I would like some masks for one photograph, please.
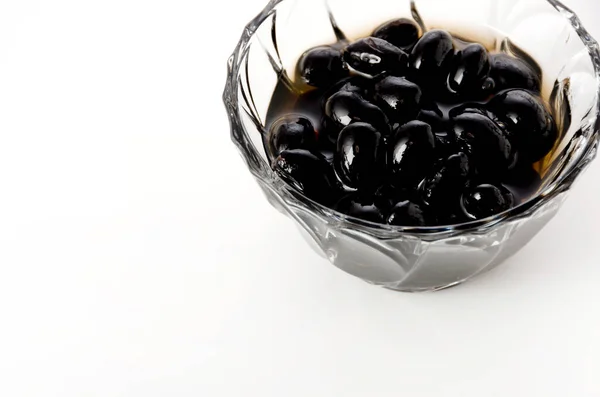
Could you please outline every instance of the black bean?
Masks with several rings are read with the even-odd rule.
[[[464,152],[468,153],[472,160],[472,166],[479,174],[488,175],[501,175],[506,173],[513,163],[515,159],[513,149],[505,131],[493,120],[484,114],[472,112],[465,112],[452,118],[452,125],[451,135]]]
[[[452,37],[448,32],[441,30],[431,30],[424,34],[413,49],[410,58],[410,67],[416,71],[420,83],[433,89],[446,82],[449,73],[452,60],[454,56],[454,42]]]
[[[384,112],[378,107],[365,100],[359,95],[353,92],[341,91],[331,96],[327,101],[325,107],[325,116],[333,123],[332,127],[336,127],[340,130],[354,122],[362,122],[370,124],[385,136],[390,133],[390,127],[388,119]]]
[[[272,167],[277,174],[289,184],[297,189],[309,198],[325,205],[331,205],[336,200],[339,189],[339,184],[335,175],[333,169],[321,155],[302,149],[296,149],[283,151],[273,162]]]
[[[523,60],[504,53],[500,53],[491,55],[491,65],[490,78],[494,81],[496,91],[499,91],[512,88],[517,88],[526,89],[536,93],[540,93],[541,87],[541,75],[537,73],[533,67]]]
[[[347,46],[344,50],[344,59],[347,64],[358,71],[369,75],[374,76],[384,73],[388,73],[394,75],[401,75],[407,69],[408,63],[408,54],[392,44],[384,40],[373,37],[367,37],[359,40]]]
[[[403,18],[401,19],[393,20],[381,26],[373,32],[372,36],[385,40],[399,48],[409,52],[419,39],[421,35],[421,30],[417,24],[411,20]]]
[[[409,201],[403,201],[394,206],[387,220],[388,224],[397,226],[416,227],[425,226],[428,224],[426,214],[423,208],[417,204]]]
[[[335,210],[347,215],[370,222],[384,224],[386,221],[386,214],[384,210],[378,207],[373,196],[368,194],[351,193],[342,198],[335,206]]]
[[[373,98],[376,103],[386,114],[391,121],[398,123],[403,123],[407,121],[415,119],[419,115],[422,93],[420,87],[416,84],[402,77],[388,76],[375,84]]]
[[[467,184],[470,171],[469,157],[464,153],[460,152],[439,163],[435,168],[424,180],[421,184],[420,188],[423,201],[428,205],[444,210],[454,207]]]
[[[462,208],[466,216],[472,219],[483,219],[503,212],[511,208],[514,203],[514,199],[512,195],[508,190],[501,186],[496,186],[489,184],[482,184],[469,189],[463,194],[461,200]]]
[[[435,144],[435,139],[431,127],[427,124],[420,121],[412,121],[405,124],[396,130],[390,140],[388,152],[388,166],[392,175],[392,179],[395,184],[408,187],[416,187],[432,166],[436,159]]]
[[[341,179],[347,186],[355,188],[376,185],[385,159],[385,150],[383,146],[382,137],[381,133],[369,124],[363,123],[353,123],[346,127],[340,132],[337,143],[336,162],[336,168]]]
[[[558,129],[553,117],[539,97],[527,91],[518,89],[505,91],[498,94],[489,104],[490,108],[501,121],[505,123],[510,139],[518,151],[521,161],[536,162],[548,154],[555,144],[558,136]]]
[[[272,155],[276,157],[284,150],[299,149],[314,149],[317,139],[315,130],[310,120],[305,117],[296,115],[289,115],[281,118],[274,123],[269,131],[268,138],[269,148]]]
[[[488,76],[490,72],[490,58],[486,48],[479,44],[470,44],[463,49],[457,52],[452,62],[448,79],[448,85],[451,91],[463,96],[479,96],[483,87],[484,81]]]
[[[330,86],[350,74],[347,67],[343,61],[341,51],[329,46],[320,46],[312,49],[304,53],[301,58],[298,65],[300,74],[305,83],[309,85],[322,88]]]

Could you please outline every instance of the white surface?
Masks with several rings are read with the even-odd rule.
[[[246,22],[264,6],[264,0],[176,1],[111,0],[101,1],[3,0],[0,4],[0,304],[0,395],[8,397],[171,396],[353,397],[600,396],[600,263],[597,232],[600,218],[600,161],[584,176],[561,213],[530,246],[503,267],[460,288],[434,294],[406,295],[372,287],[328,265],[308,250],[291,223],[268,206],[230,142],[227,122],[220,98],[225,76],[225,62]],[[600,2],[570,0],[594,34],[600,37]]]

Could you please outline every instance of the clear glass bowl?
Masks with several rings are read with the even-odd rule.
[[[396,290],[410,292],[436,290],[456,285],[493,268],[523,248],[555,215],[578,176],[596,156],[599,128],[600,56],[598,44],[584,29],[575,14],[556,0],[273,0],[246,28],[228,64],[228,75],[224,98],[231,124],[232,136],[249,168],[273,206],[294,220],[313,248],[339,268],[370,283]],[[368,35],[373,28],[388,20],[401,17],[421,19],[427,28],[444,28],[457,35],[486,42],[501,51],[514,52],[521,48],[532,56],[543,69],[543,95],[548,98],[563,132],[556,150],[538,165],[546,181],[533,199],[517,207],[485,220],[447,227],[405,228],[374,224],[349,217],[309,200],[290,187],[271,170],[262,143],[266,113],[279,77],[294,76],[296,62],[306,49],[325,43],[332,43],[342,34],[351,40]]]

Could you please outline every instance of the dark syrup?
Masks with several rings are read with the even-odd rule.
[[[292,83],[285,77],[280,79],[274,90],[266,118],[265,131],[269,131],[274,122],[284,116],[292,114],[306,117],[311,121],[317,133],[320,144],[319,151],[333,167],[335,147],[335,143],[323,138],[323,134],[327,133],[325,124],[324,105],[331,94],[331,88],[323,89],[318,89],[301,84]],[[514,195],[514,206],[524,203],[533,197],[540,189],[544,182],[536,170],[543,160],[535,164],[518,164],[502,178],[501,184]],[[498,92],[497,90],[487,96],[466,101],[449,96],[430,101],[441,110],[443,122],[449,125],[449,114],[450,110],[465,103],[474,104],[486,104],[491,97]],[[517,58],[531,67],[539,76],[541,81],[541,69],[533,59],[523,51],[511,45],[510,56]],[[457,50],[465,47],[473,42],[460,38],[454,37]],[[435,134],[443,138],[446,134],[443,127],[437,128],[431,123]],[[266,135],[263,140],[265,144],[265,149],[270,161],[274,159],[267,149]],[[340,41],[332,46],[339,48],[346,46],[348,42]],[[486,48],[490,54],[498,54],[497,49]],[[422,90],[424,97],[428,96],[426,90]],[[351,72],[351,76],[356,76],[356,72]]]
[[[285,81],[280,80],[275,89],[267,115],[266,122],[267,132],[274,122],[284,115],[293,114],[301,115],[311,120],[318,133],[323,130],[322,120],[324,116],[321,103],[326,99],[323,92],[319,90],[314,90],[301,94],[297,94],[291,91]],[[542,185],[542,179],[533,167],[521,167],[512,171],[509,178],[504,181],[503,185],[513,193],[518,204],[524,203],[537,193]],[[457,105],[454,103],[437,103],[444,115],[444,120],[448,122],[448,114],[450,109]],[[321,152],[329,162],[333,162],[334,146],[321,148]],[[266,137],[262,140],[266,143]],[[269,161],[273,157],[269,155]]]

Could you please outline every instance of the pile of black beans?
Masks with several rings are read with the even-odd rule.
[[[317,122],[303,115],[301,106],[280,116],[270,127],[266,141],[273,168],[284,180],[310,199],[348,215],[376,223],[411,227],[451,225],[489,217],[514,207],[524,200],[506,187],[505,182],[520,172],[532,173],[532,165],[547,155],[554,147],[558,134],[556,123],[540,95],[541,73],[536,65],[506,53],[490,53],[482,44],[465,42],[442,30],[423,31],[413,22],[405,18],[389,22],[375,30],[371,36],[350,43],[342,42],[310,49],[300,59],[298,65],[299,78],[317,95],[311,95],[322,116]]]

